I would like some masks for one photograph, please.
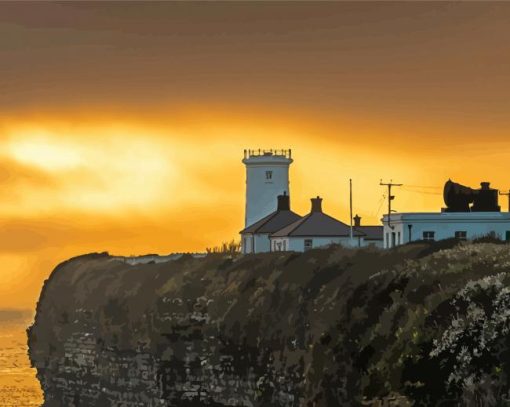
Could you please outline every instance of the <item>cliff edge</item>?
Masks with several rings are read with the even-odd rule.
[[[131,264],[105,253],[80,256],[60,264],[44,284],[33,326],[29,328],[29,355],[45,394],[45,406],[238,406],[340,406],[371,404],[378,398],[388,405],[494,405],[510,397],[510,247],[506,245],[445,242],[417,243],[391,250],[330,248],[302,253],[272,253],[231,258],[217,254],[198,259],[187,256],[165,262]]]

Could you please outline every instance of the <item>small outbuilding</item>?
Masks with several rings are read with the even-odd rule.
[[[353,217],[354,223],[354,228],[360,232],[364,234],[363,239],[359,239],[360,246],[373,246],[383,248],[384,239],[383,236],[383,226],[371,225],[361,225],[361,216],[357,215]]]

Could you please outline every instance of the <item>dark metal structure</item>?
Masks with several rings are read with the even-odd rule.
[[[501,209],[498,203],[498,190],[491,188],[489,182],[481,182],[481,188],[475,189],[448,180],[445,184],[443,193],[444,201],[447,207],[442,209],[445,212],[499,212]]]

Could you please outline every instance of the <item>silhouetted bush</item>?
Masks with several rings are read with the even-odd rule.
[[[234,240],[229,241],[231,242],[224,242],[219,246],[217,246],[206,248],[206,253],[210,254],[214,253],[229,254],[233,255],[241,252],[241,243]]]
[[[473,239],[473,243],[483,243],[502,244],[506,244],[507,242],[499,238],[494,234],[492,233]]]

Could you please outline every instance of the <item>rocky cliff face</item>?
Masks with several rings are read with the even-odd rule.
[[[336,247],[299,254],[277,253],[231,258],[215,254],[201,259],[186,257],[162,263],[130,264],[105,254],[94,254],[74,258],[58,266],[45,284],[38,304],[35,323],[29,330],[30,357],[45,393],[45,406],[184,406],[188,405],[247,406],[328,406],[369,404],[366,399],[386,398],[393,393],[405,394],[410,400],[426,403],[444,399],[464,400],[473,392],[482,391],[462,381],[466,377],[485,379],[485,393],[498,391],[501,398],[508,389],[509,362],[500,356],[508,336],[508,323],[494,306],[483,308],[487,318],[493,318],[492,335],[485,338],[482,355],[490,366],[478,367],[479,355],[470,355],[472,361],[444,368],[444,362],[463,352],[462,335],[448,331],[451,326],[458,326],[459,315],[477,325],[460,302],[469,296],[466,287],[470,280],[497,279],[488,283],[493,289],[485,301],[505,301],[510,256],[506,245],[464,245],[440,252],[426,244],[417,244],[390,251],[371,249],[350,250]],[[499,369],[496,379],[491,376],[494,368]],[[479,335],[465,328],[466,335]]]

